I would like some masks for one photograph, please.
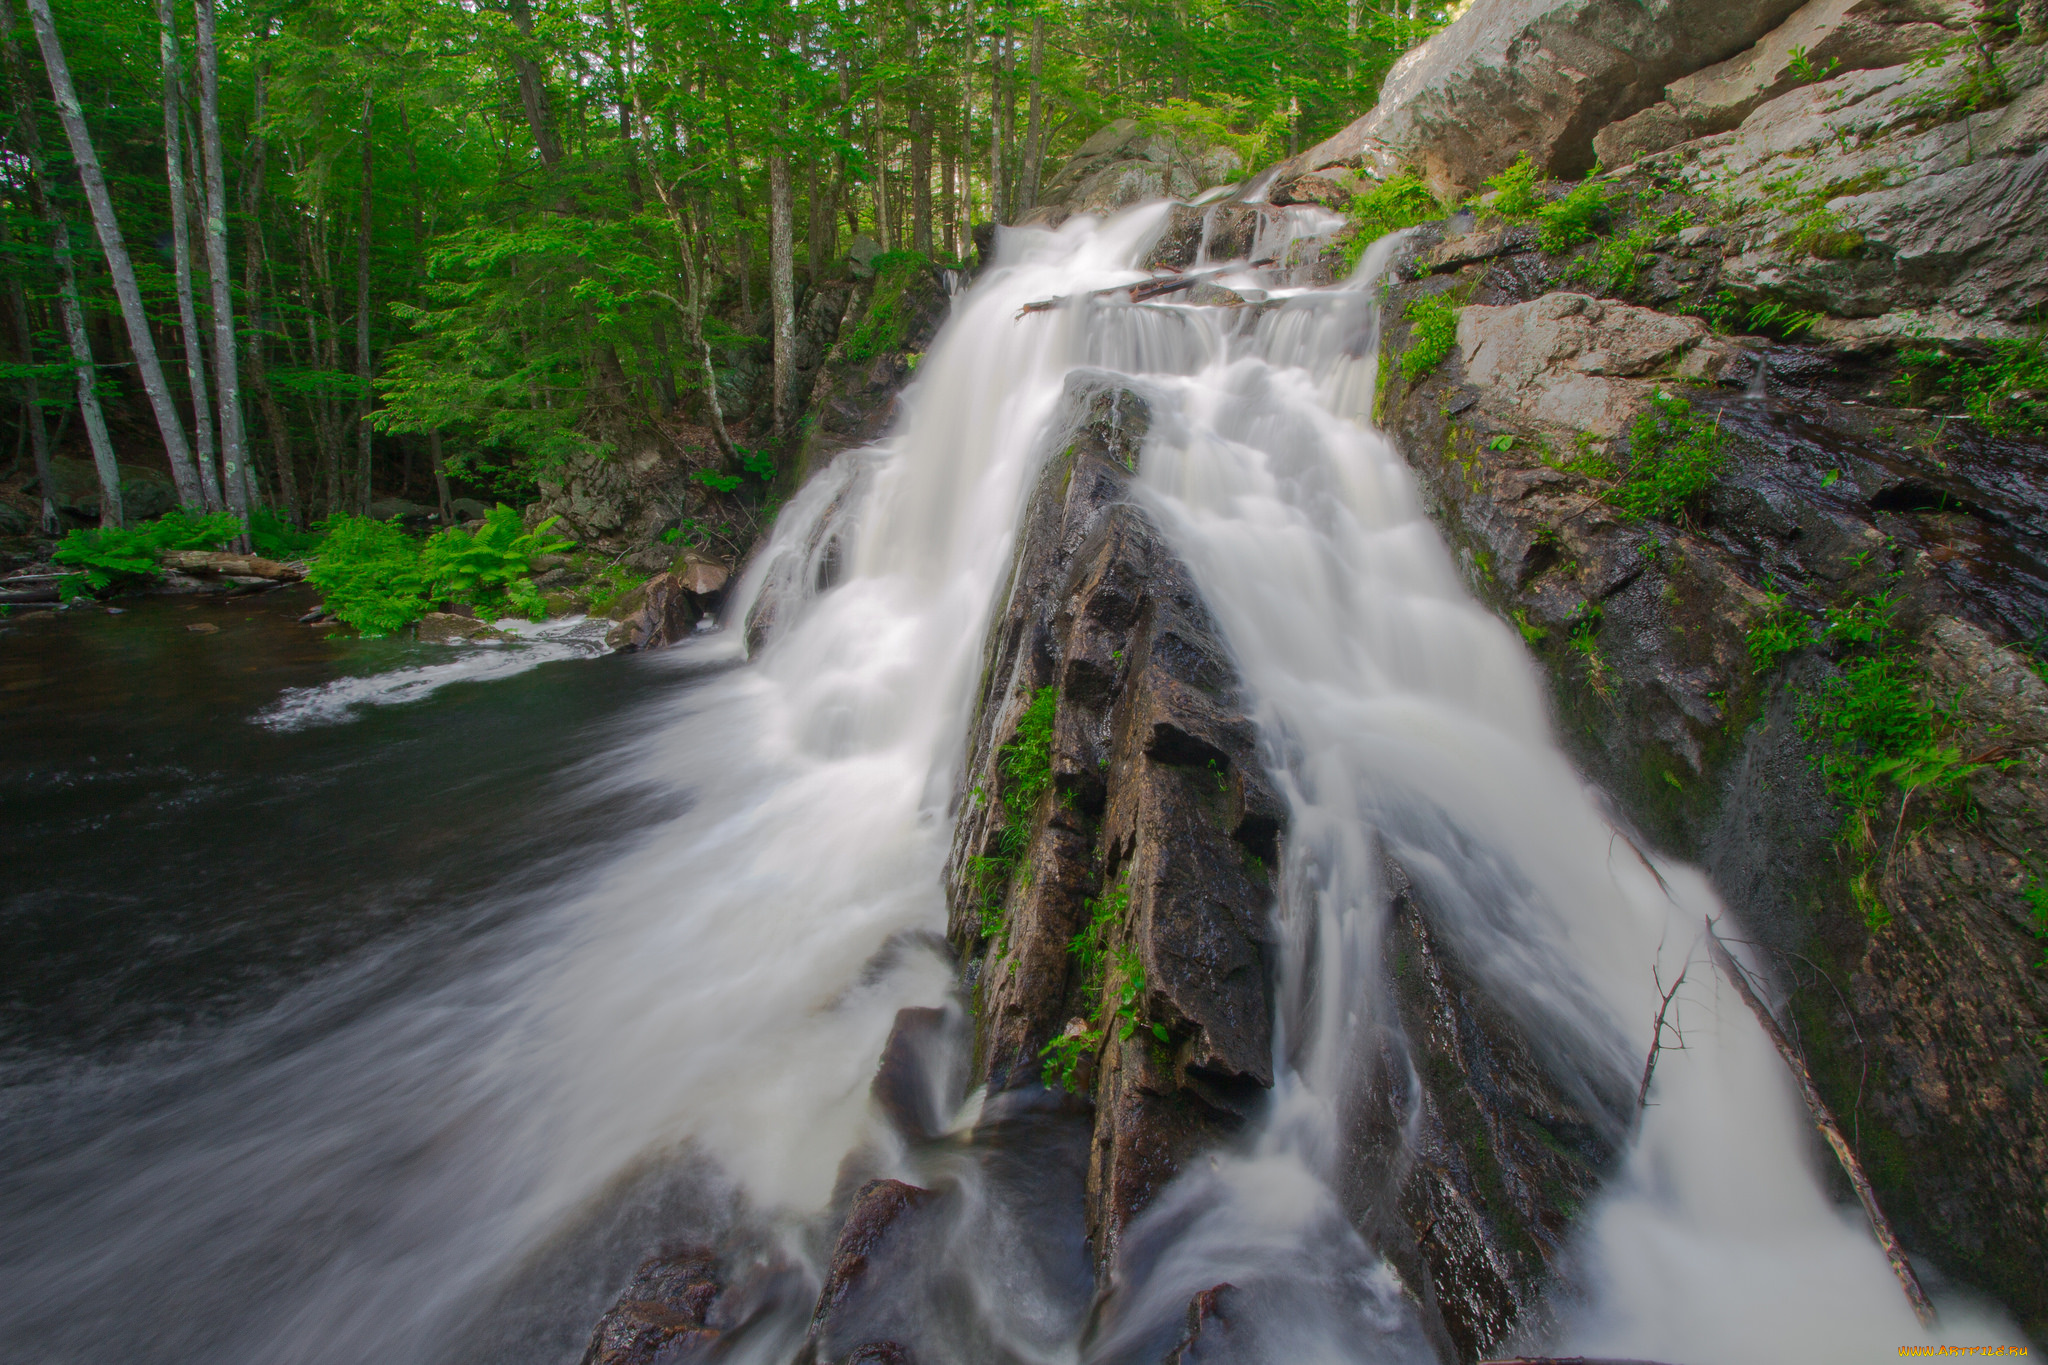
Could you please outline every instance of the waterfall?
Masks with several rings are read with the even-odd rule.
[[[606,1227],[652,1228],[651,1240],[746,1233],[808,1274],[745,1358],[787,1361],[804,1331],[823,1250],[819,1221],[853,1152],[887,1169],[897,1141],[871,1111],[867,1084],[897,1011],[956,998],[940,878],[988,622],[1004,591],[1019,520],[1069,371],[1088,365],[1128,374],[1155,402],[1137,493],[1192,571],[1237,661],[1292,816],[1276,920],[1281,959],[1275,1093],[1254,1134],[1169,1186],[1131,1234],[1116,1285],[1129,1323],[1182,1314],[1191,1293],[1228,1280],[1251,1296],[1245,1361],[1427,1359],[1397,1274],[1342,1211],[1330,1183],[1362,1031],[1385,1013],[1378,950],[1388,858],[1420,886],[1464,960],[1589,1096],[1632,1098],[1658,997],[1719,907],[1697,872],[1636,851],[1552,743],[1537,676],[1514,633],[1470,600],[1399,456],[1369,426],[1376,347],[1373,282],[1394,247],[1382,242],[1342,289],[1273,286],[1259,308],[1085,304],[1020,315],[1025,303],[1128,283],[1168,213],[1164,205],[1005,236],[1000,261],[958,300],[885,442],[844,455],[796,496],[735,591],[724,629],[640,662],[674,674],[674,696],[596,745],[578,799],[661,803],[672,812],[597,864],[498,893],[513,930],[439,984],[382,988],[375,960],[351,968],[364,981],[315,983],[186,1065],[190,1092],[79,1152],[34,1157],[10,1171],[0,1352],[38,1358],[318,1362],[555,1359],[566,1332],[508,1327],[525,1297],[577,1305],[576,1257],[632,1255]],[[1828,1198],[1788,1078],[1754,1023],[1702,964],[1681,995],[1685,1050],[1666,1055],[1617,1177],[1578,1223],[1576,1294],[1558,1306],[1557,1341],[1571,1350],[1672,1360],[1857,1359],[1924,1339],[1857,1216]],[[1086,1300],[993,1235],[968,1257],[1005,1359],[1075,1362]],[[312,1043],[286,1021],[317,1005],[336,1021]],[[1115,1324],[1088,1339],[1087,1359],[1114,1358]],[[28,1198],[86,1165],[106,1176]]]

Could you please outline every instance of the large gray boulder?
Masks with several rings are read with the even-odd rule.
[[[1660,101],[1669,82],[1735,56],[1777,27],[1799,7],[1797,0],[1477,0],[1463,17],[1395,64],[1373,110],[1326,141],[1283,164],[1269,182],[1341,165],[1383,176],[1411,166],[1441,195],[1468,194],[1524,151],[1550,176],[1576,176],[1594,164],[1593,138],[1603,127]]]

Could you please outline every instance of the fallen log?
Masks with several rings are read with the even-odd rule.
[[[264,579],[274,582],[295,582],[305,577],[303,567],[246,554],[189,550],[164,552],[160,557],[162,565],[190,574]]]
[[[1792,1072],[1816,1126],[1834,1152],[1861,1201],[1875,1237],[1887,1257],[1904,1294],[1921,1324],[1931,1328],[1937,1316],[1888,1220],[1861,1165],[1818,1090],[1807,1066],[1750,984],[1746,973],[1716,934],[1710,917],[1706,929],[1709,948],[1717,966],[1752,1012]]]
[[[1186,288],[1237,270],[1268,267],[1278,263],[1273,257],[1245,264],[1233,264],[1205,271],[1177,273],[1081,293],[1029,302],[1019,310],[1018,316],[1051,310],[1087,299],[1106,298],[1129,292],[1131,302],[1138,303]]]
[[[56,603],[60,596],[59,586],[55,581],[15,587],[0,583],[0,605],[43,605]]]

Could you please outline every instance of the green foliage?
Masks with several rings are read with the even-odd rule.
[[[1661,391],[1631,429],[1629,460],[1616,483],[1603,496],[1629,520],[1658,519],[1680,524],[1690,524],[1704,495],[1714,484],[1725,462],[1718,422],[1709,423],[1694,415],[1690,401]]]
[[[2029,907],[2033,934],[2043,941],[2042,955],[2035,965],[2044,968],[2048,968],[2048,884],[2036,879],[2030,879],[2029,885],[2023,893],[2023,897]]]
[[[1807,49],[1802,44],[1790,48],[1788,68],[1794,78],[1804,83],[1816,82],[1828,78],[1840,65],[1839,58],[1830,58],[1823,64],[1817,65],[1810,59]]]
[[[1526,152],[1522,152],[1508,168],[1484,181],[1484,185],[1495,193],[1489,208],[1491,212],[1503,218],[1517,220],[1535,216],[1542,203],[1538,190],[1543,178]]]
[[[249,520],[251,546],[256,554],[269,558],[286,561],[303,559],[317,551],[325,536],[317,530],[301,530],[288,524],[268,508],[258,507],[252,510]]]
[[[1081,1063],[1099,1049],[1104,1036],[1103,1030],[1099,1028],[1064,1033],[1052,1039],[1040,1053],[1043,1058],[1042,1081],[1047,1088],[1058,1087],[1072,1093],[1076,1092],[1076,1073]]]
[[[1211,95],[1207,101],[1170,97],[1140,114],[1138,123],[1148,132],[1171,135],[1192,153],[1211,146],[1225,146],[1238,155],[1247,171],[1269,157],[1286,130],[1287,118],[1285,107],[1275,106],[1260,119],[1250,112],[1250,101],[1237,95]]]
[[[1370,190],[1354,196],[1346,210],[1358,233],[1346,248],[1346,269],[1355,269],[1359,260],[1374,241],[1390,233],[1443,216],[1443,209],[1421,178],[1403,171],[1373,186]]]
[[[1985,342],[1982,355],[1961,355],[1938,349],[1912,349],[1901,353],[1902,373],[1896,384],[1908,398],[1924,390],[1959,402],[1972,419],[1994,435],[2048,436],[2048,338],[2038,336],[2031,339],[2002,339]]]
[[[1117,1002],[1111,1014],[1119,1039],[1128,1040],[1142,1027],[1159,1043],[1169,1042],[1170,1034],[1163,1024],[1143,1021],[1140,1008],[1148,984],[1141,957],[1131,945],[1111,946],[1110,940],[1127,917],[1129,905],[1128,875],[1110,890],[1086,903],[1088,920],[1067,946],[1080,974],[1080,990],[1092,1003],[1085,1023],[1093,1029],[1069,1030],[1042,1049],[1044,1084],[1074,1090],[1074,1072],[1080,1059],[1099,1047],[1105,1035],[1102,1019],[1106,995],[1113,994]]]
[[[716,492],[728,494],[734,492],[740,487],[742,480],[740,475],[728,474],[709,469],[698,469],[689,474],[690,479]]]
[[[1455,300],[1443,293],[1414,299],[1405,306],[1404,315],[1412,324],[1409,341],[1400,358],[1400,367],[1404,378],[1412,384],[1432,370],[1457,347],[1457,322],[1461,307]]]
[[[1749,331],[1790,340],[1811,329],[1826,316],[1822,312],[1811,310],[1798,310],[1782,300],[1765,300],[1749,307],[1745,320]]]
[[[547,535],[557,519],[552,518],[528,532],[518,511],[501,503],[489,513],[476,531],[447,527],[428,540],[420,551],[418,564],[430,600],[466,603],[491,614],[520,614],[537,621],[545,618],[545,605],[529,580],[533,556],[569,549],[570,543]]]
[[[227,511],[198,515],[176,508],[159,519],[128,528],[91,528],[71,530],[52,554],[52,561],[80,570],[80,576],[63,580],[59,587],[67,601],[86,591],[99,593],[138,579],[160,576],[157,557],[168,551],[217,548],[243,532],[242,520]]]
[[[1944,78],[1925,89],[1897,98],[1894,103],[1929,123],[1945,122],[2004,104],[2012,98],[2010,87],[1982,33],[1970,31],[1958,34],[1918,55],[1908,66],[1909,77],[1949,68]]]
[[[1844,228],[1839,215],[1823,204],[1804,215],[1789,232],[1779,239],[1778,245],[1795,254],[1802,254],[1825,260],[1848,258],[1860,252],[1866,241],[1862,232]]]
[[[1959,750],[1943,741],[1952,724],[1925,697],[1926,679],[1897,623],[1897,603],[1885,593],[1829,610],[1822,638],[1841,653],[1840,672],[1812,697],[1801,715],[1801,729],[1816,746],[1815,760],[1830,795],[1849,811],[1845,834],[1863,830],[1865,818],[1896,791],[1942,793],[1986,765],[1964,761]]]
[[[321,591],[327,611],[369,637],[389,634],[414,622],[435,603],[466,604],[491,615],[520,614],[537,621],[546,617],[545,603],[529,578],[532,556],[569,548],[569,543],[547,536],[553,519],[527,532],[517,511],[501,504],[490,512],[475,533],[461,528],[444,529],[422,544],[394,524],[352,515],[329,520],[318,558],[308,575],[308,582]]]
[[[895,251],[876,256],[871,263],[875,278],[864,317],[841,345],[841,359],[849,363],[863,363],[885,353],[903,349],[915,317],[915,308],[904,296],[912,283],[932,268],[928,259],[915,251]]]
[[[343,516],[329,519],[320,555],[307,575],[307,581],[321,592],[327,611],[367,636],[388,635],[416,621],[427,609],[418,545],[398,525],[360,516]]]
[[[1790,605],[1784,592],[1772,590],[1766,592],[1766,609],[1746,631],[1745,642],[1753,671],[1759,675],[1769,672],[1783,657],[1815,643],[1812,624],[1804,614]]]
[[[764,482],[772,482],[776,475],[776,466],[773,453],[765,449],[742,451],[741,456],[742,468]]]
[[[967,871],[980,903],[983,935],[993,937],[1002,930],[1002,894],[1029,846],[1035,809],[1051,783],[1050,755],[1053,725],[1057,708],[1057,688],[1049,685],[1037,691],[1018,720],[1016,730],[1000,754],[997,765],[1002,781],[1003,826],[996,839],[996,852],[972,859]]]
[[[1609,195],[1605,187],[1589,178],[1557,200],[1541,207],[1535,212],[1539,222],[1538,245],[1546,254],[1559,255],[1594,237],[1609,212]]]

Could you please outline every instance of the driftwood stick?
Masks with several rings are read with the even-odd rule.
[[[1631,1359],[1572,1357],[1534,1357],[1519,1356],[1515,1357],[1482,1360],[1477,1365],[1658,1365],[1658,1363]]]
[[[1936,1315],[1867,1178],[1860,1163],[1821,1096],[1807,1066],[1751,986],[1746,975],[1714,931],[1712,919],[1707,920],[1707,943],[1716,963],[1763,1028],[1795,1077],[1817,1129],[1828,1142],[1860,1198],[1876,1239],[1886,1255],[1906,1297],[1922,1326],[1933,1326]]]
[[[1661,1046],[1661,1042],[1667,1011],[1677,992],[1683,984],[1690,965],[1690,960],[1681,969],[1671,988],[1663,993],[1653,1024],[1653,1037],[1640,1084],[1636,1107],[1638,1114],[1644,1109],[1656,1062]]]

